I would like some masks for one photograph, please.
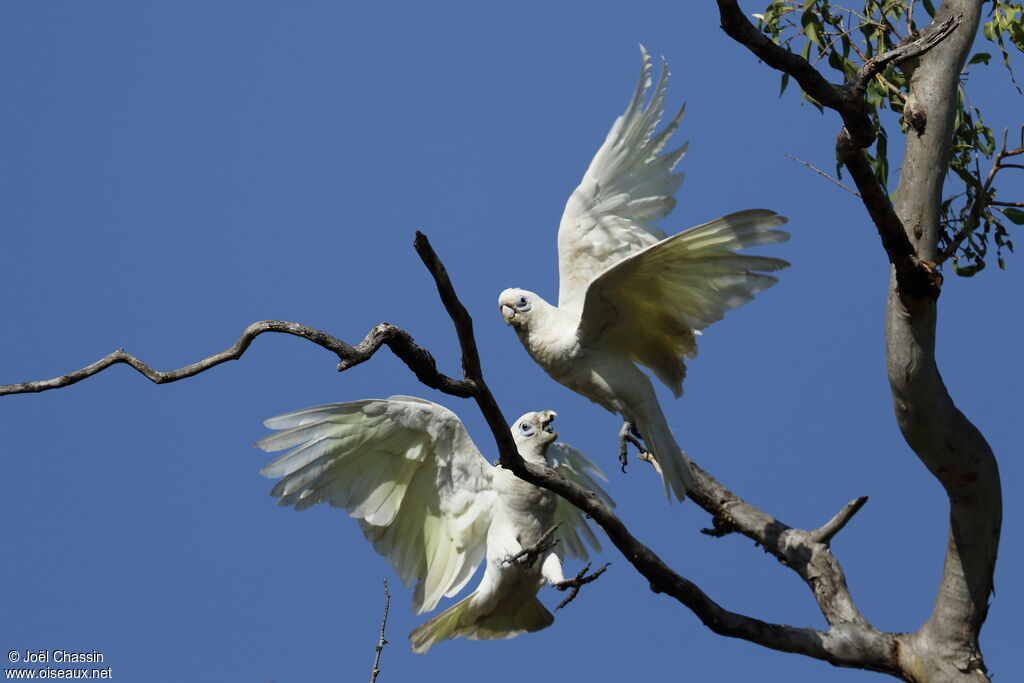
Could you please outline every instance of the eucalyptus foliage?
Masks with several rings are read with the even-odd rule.
[[[999,268],[1005,268],[1004,251],[1014,251],[1008,224],[1024,225],[1024,203],[997,199],[996,175],[1005,168],[1024,170],[1024,166],[1005,161],[1024,154],[1024,128],[1016,141],[1003,133],[997,149],[997,137],[967,94],[965,73],[961,75],[947,186],[949,190],[942,203],[943,233],[939,242],[939,264],[951,258],[955,273],[968,277],[983,269],[993,243]],[[775,0],[758,16],[758,27],[776,43],[800,54],[818,69],[823,61],[842,74],[842,82],[854,82],[858,69],[868,60],[889,51],[918,34],[914,11],[927,13],[929,22],[936,12],[931,0],[866,0],[861,7],[849,7],[825,0]],[[877,129],[877,140],[867,154],[878,181],[887,189],[889,180],[888,131],[884,121],[897,114],[901,133],[922,124],[904,117],[904,108],[909,92],[909,75],[891,62],[867,83],[865,98],[866,111]],[[1024,4],[993,0],[988,20],[983,27],[983,37],[997,48],[1014,88],[1022,92],[1011,66],[1011,54],[1024,51]],[[983,68],[992,60],[992,53],[976,52],[968,61],[968,67]],[[787,90],[789,75],[782,75],[780,96]],[[820,110],[822,106],[804,92],[802,97]],[[837,162],[837,174],[841,176],[841,164]]]

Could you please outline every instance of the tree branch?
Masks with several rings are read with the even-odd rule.
[[[1024,127],[1021,128],[1022,142],[1021,146],[1011,150],[1007,148],[1007,138],[1008,132],[1005,128],[1001,149],[994,158],[992,166],[981,189],[976,192],[973,204],[961,229],[957,232],[943,251],[939,253],[936,263],[941,264],[954,255],[962,242],[976,230],[981,221],[982,213],[987,206],[997,206],[1024,207],[1024,202],[1006,202],[994,200],[990,198],[994,181],[999,171],[1008,168],[1024,169],[1024,167],[1015,164],[1005,163],[1005,159],[1024,154]]]
[[[849,503],[826,524],[810,533],[811,538],[821,543],[829,543],[834,536],[845,527],[845,526],[867,501],[869,496],[862,496]]]
[[[908,445],[942,485],[949,499],[949,529],[942,577],[931,616],[917,632],[901,638],[900,659],[905,669],[915,666],[921,680],[988,681],[977,638],[986,618],[1001,528],[1001,486],[997,462],[982,434],[956,406],[941,377],[935,356],[937,309],[935,301],[910,311],[896,284],[891,283],[886,312],[887,371],[898,425]],[[921,134],[908,135],[895,203],[896,210],[923,258],[937,259],[943,182],[948,168],[960,75],[980,22],[981,3],[976,0],[944,0],[935,17],[963,15],[963,25],[937,47],[920,57],[909,76],[909,105],[927,118],[928,126]]]
[[[670,595],[692,611],[708,628],[722,635],[744,639],[772,649],[802,654],[838,665],[895,672],[893,637],[871,628],[852,605],[840,567],[824,543],[811,542],[808,532],[788,527],[739,499],[698,467],[694,466],[696,482],[691,498],[717,516],[729,515],[741,531],[766,546],[808,581],[832,621],[828,632],[771,623],[725,610],[697,586],[668,567],[659,556],[633,536],[623,522],[597,496],[548,467],[528,463],[518,454],[505,420],[481,374],[470,317],[458,299],[445,268],[424,235],[417,233],[414,246],[434,279],[444,305],[454,323],[464,355],[463,365],[475,389],[473,396],[486,419],[499,450],[501,465],[523,480],[553,492],[569,501],[600,525],[617,549],[649,583],[652,591]]]
[[[897,421],[908,444],[945,488],[950,500],[950,529],[942,580],[931,617],[916,633],[898,635],[893,642],[898,665],[896,674],[907,680],[988,680],[976,640],[986,616],[1001,522],[1001,494],[997,464],[983,436],[954,405],[939,374],[934,357],[936,301],[942,281],[930,262],[943,257],[937,252],[943,179],[947,173],[958,79],[979,24],[980,0],[944,0],[930,25],[888,53],[865,63],[848,89],[827,83],[808,63],[760,35],[732,0],[718,0],[724,30],[771,66],[793,76],[810,96],[839,113],[845,126],[836,139],[837,156],[850,171],[894,269],[886,317],[887,362]],[[874,139],[874,130],[864,130],[863,97],[869,80],[890,62],[912,60],[905,69],[909,90],[903,117],[912,124],[915,134],[908,135],[895,205],[872,172],[864,151]],[[823,541],[840,528],[854,511],[843,511],[811,536]]]
[[[67,386],[99,372],[116,363],[127,363],[158,384],[191,376],[243,355],[254,337],[265,332],[281,332],[303,337],[337,354],[341,372],[369,359],[383,346],[388,346],[415,374],[422,383],[454,396],[473,397],[486,419],[499,450],[501,464],[523,480],[557,493],[588,515],[603,528],[616,547],[648,582],[653,591],[668,594],[695,613],[711,630],[722,635],[745,639],[773,649],[803,654],[840,665],[892,672],[892,637],[870,627],[852,605],[841,570],[824,542],[812,538],[809,532],[791,528],[741,500],[696,466],[697,482],[693,498],[717,519],[728,519],[732,528],[754,539],[804,578],[811,586],[831,626],[826,632],[771,623],[725,610],[691,582],[672,570],[650,549],[633,536],[622,521],[597,496],[548,467],[529,464],[519,455],[502,413],[483,378],[470,316],[459,300],[444,267],[424,235],[417,233],[414,246],[434,279],[447,312],[453,321],[462,351],[464,379],[457,381],[438,372],[433,357],[402,330],[385,322],[373,327],[358,346],[351,346],[327,334],[300,324],[281,321],[262,321],[249,326],[232,347],[187,366],[167,372],[156,371],[122,349],[83,369],[55,379],[0,387],[0,394],[32,392]],[[578,578],[581,585],[601,572]]]
[[[860,194],[826,173],[807,162],[795,156],[786,153],[786,157],[807,167],[815,172],[856,197],[860,199]]]
[[[890,63],[897,64],[925,53],[947,37],[954,30],[962,24],[963,16],[958,14],[950,17],[939,23],[932,23],[916,36],[912,34],[890,51],[867,60],[857,71],[853,93],[858,99],[863,98],[869,81],[884,70]]]
[[[382,622],[381,622],[379,639],[375,649],[375,656],[373,666],[371,672],[370,683],[375,683],[377,677],[380,671],[379,667],[379,663],[382,651],[384,647],[388,642],[385,637],[385,629],[388,615],[390,599],[390,595],[386,578],[384,578],[383,583],[385,599]]]
[[[864,106],[864,94],[867,83],[889,63],[901,62],[922,55],[949,36],[964,21],[960,13],[934,23],[889,52],[868,60],[859,70],[852,85],[839,85],[828,82],[807,60],[772,42],[747,19],[735,0],[718,0],[722,28],[732,38],[746,47],[768,65],[793,77],[807,94],[822,105],[836,111],[842,119],[845,128],[838,134],[836,146],[837,155],[853,176],[862,199],[879,233],[891,264],[895,267],[901,295],[914,300],[934,300],[938,295],[942,281],[934,269],[920,259],[889,199],[886,191],[874,176],[864,152],[875,140],[876,132]]]
[[[169,371],[157,371],[122,348],[85,367],[52,379],[5,385],[0,385],[0,396],[14,394],[39,392],[69,386],[94,375],[116,364],[127,364],[157,384],[169,383],[193,376],[228,361],[240,359],[257,335],[269,332],[289,334],[304,338],[336,354],[340,360],[337,370],[342,371],[368,360],[383,345],[387,345],[415,374],[418,379],[426,385],[452,395],[466,397],[473,393],[472,383],[452,379],[438,372],[433,358],[429,352],[417,345],[408,333],[388,323],[381,323],[370,330],[362,342],[353,347],[322,331],[298,323],[272,320],[264,320],[249,325],[233,345],[194,363]]]
[[[743,500],[721,484],[691,460],[694,477],[694,486],[690,494],[695,503],[712,515],[715,529],[710,535],[721,536],[734,531],[748,537],[775,557],[779,562],[795,571],[810,588],[825,619],[832,626],[851,624],[876,633],[856,607],[846,583],[844,572],[828,546],[830,540],[867,500],[866,495],[849,504],[832,520],[818,530],[808,531],[793,528]]]

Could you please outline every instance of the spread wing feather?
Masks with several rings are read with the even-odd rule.
[[[683,174],[671,171],[686,152],[686,144],[670,152],[661,154],[671,136],[678,126],[683,110],[658,134],[654,132],[664,112],[669,72],[664,60],[661,74],[647,107],[643,105],[645,95],[651,85],[651,59],[641,45],[642,63],[640,78],[627,110],[617,119],[567,203],[560,224],[558,238],[560,288],[558,307],[578,313],[582,308],[586,289],[592,279],[617,261],[656,243],[667,236],[652,223],[669,214],[676,204],[673,195],[683,181]]]
[[[775,284],[778,279],[764,273],[783,269],[789,263],[775,258],[735,254],[737,249],[788,240],[788,233],[776,229],[787,220],[768,210],[754,209],[731,214],[677,234],[628,257],[611,266],[596,277],[587,289],[579,331],[580,343],[613,350],[650,369],[679,396],[685,369],[681,357],[693,357],[697,351],[695,336],[697,332],[723,317],[726,312],[752,300],[754,294]]]
[[[598,553],[601,549],[600,542],[581,511],[563,498],[558,497],[554,521],[561,524],[555,534],[559,542],[555,547],[560,559],[567,555],[585,561],[590,558],[584,540]],[[564,476],[594,493],[610,508],[616,505],[596,480],[595,477],[603,481],[608,481],[600,468],[577,449],[563,442],[555,442],[549,446],[547,456],[552,468],[557,470]]]
[[[321,502],[345,509],[359,520],[365,535],[379,553],[388,558],[406,585],[417,581],[413,602],[417,613],[433,609],[442,596],[453,596],[467,583],[485,555],[486,534],[497,494],[492,487],[492,468],[476,448],[456,415],[442,406],[417,398],[394,396],[387,400],[365,400],[319,406],[268,419],[264,424],[278,431],[255,444],[267,452],[291,449],[260,470],[267,477],[280,479],[270,492],[283,504],[301,510]]]

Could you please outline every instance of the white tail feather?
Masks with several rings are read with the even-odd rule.
[[[413,630],[409,635],[414,653],[424,654],[435,644],[443,640],[460,637],[476,640],[507,639],[522,633],[540,630],[553,623],[554,617],[535,596],[523,602],[515,612],[509,612],[506,606],[502,605],[491,614],[477,617],[468,623],[460,623],[466,619],[466,614],[471,602],[476,595],[475,591],[451,607]]]

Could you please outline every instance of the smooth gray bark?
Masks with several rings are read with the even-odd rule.
[[[938,256],[943,182],[947,173],[960,74],[979,26],[981,0],[945,0],[930,25],[887,54],[867,61],[853,84],[831,85],[806,61],[769,41],[754,28],[734,0],[718,0],[723,29],[767,64],[794,77],[807,93],[842,116],[844,127],[837,139],[837,154],[853,178],[892,266],[886,313],[887,367],[898,425],[907,443],[946,490],[950,503],[948,540],[942,578],[931,617],[916,633],[890,634],[896,666],[887,672],[910,682],[989,681],[977,639],[987,613],[1001,525],[1001,498],[999,474],[994,455],[982,435],[955,406],[941,378],[935,359],[937,305],[942,281],[933,268]],[[894,203],[875,178],[863,152],[874,140],[874,130],[867,126],[861,100],[867,78],[872,78],[883,60],[895,62],[910,76],[905,118],[909,123],[904,160]]]
[[[978,635],[987,613],[1001,525],[1001,492],[997,461],[982,435],[954,404],[942,380],[935,359],[937,301],[910,301],[900,295],[894,277],[890,283],[886,319],[887,366],[897,422],[908,444],[946,490],[950,503],[950,525],[943,573],[932,614],[919,631],[900,638],[900,667],[921,681],[988,681],[978,644]],[[945,177],[956,110],[958,78],[978,28],[981,11],[980,0],[948,0],[942,4],[937,19],[959,13],[964,22],[950,37],[903,68],[911,73],[907,110],[924,123],[923,129],[908,132],[902,171],[893,204],[920,258],[937,261],[943,181]]]

